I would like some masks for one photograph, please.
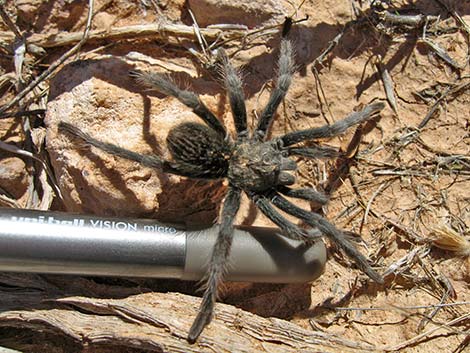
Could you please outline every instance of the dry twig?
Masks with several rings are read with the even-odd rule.
[[[435,21],[439,18],[435,16],[428,16],[420,14],[418,15],[405,15],[392,13],[388,11],[384,10],[377,13],[380,19],[391,24],[398,25],[403,25],[417,28],[423,26],[428,22]]]
[[[463,93],[465,91],[470,88],[470,81],[465,82],[458,84],[450,85],[441,95],[432,106],[428,112],[425,117],[418,126],[418,129],[421,130],[424,128],[436,111],[442,102],[448,99],[451,100],[455,99],[458,95]]]
[[[382,64],[381,57],[378,57],[376,64],[377,70],[379,71],[382,82],[383,83],[387,99],[394,113],[398,116],[398,106],[395,94],[393,81],[387,68]]]
[[[19,102],[37,86],[52,75],[66,60],[79,51],[83,44],[87,41],[91,26],[92,17],[94,0],[89,0],[89,4],[87,24],[85,30],[81,35],[81,38],[77,44],[72,48],[64,54],[57,60],[46,70],[34,80],[29,84],[20,92],[8,103],[0,108],[0,114],[4,113],[7,111]]]

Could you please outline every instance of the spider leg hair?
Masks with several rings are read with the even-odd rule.
[[[202,332],[205,327],[209,324],[213,316],[214,306],[217,299],[218,291],[219,286],[227,270],[228,260],[232,243],[234,227],[233,226],[234,219],[239,209],[240,203],[241,190],[233,187],[229,187],[227,195],[224,201],[221,216],[221,222],[217,239],[210,260],[205,285],[205,290],[199,312],[190,329],[187,340],[191,343],[195,342]]]
[[[322,205],[326,204],[330,199],[323,193],[317,191],[311,188],[306,188],[294,189],[284,186],[278,186],[276,190],[284,195],[289,197],[302,199],[315,202]]]
[[[345,132],[351,126],[364,122],[383,109],[385,105],[381,102],[377,102],[369,105],[359,112],[354,112],[345,118],[330,125],[326,125],[321,127],[298,131],[289,133],[282,136],[280,138],[283,143],[283,146],[289,146],[306,140],[336,136]]]
[[[277,207],[285,212],[302,220],[313,227],[317,228],[325,235],[333,241],[355,262],[357,266],[373,280],[378,283],[383,283],[384,281],[381,275],[372,269],[365,256],[360,253],[348,240],[345,234],[321,216],[315,213],[307,211],[295,205],[277,193],[271,191],[270,196],[270,201]]]
[[[287,148],[288,155],[300,156],[308,158],[320,159],[329,158],[338,158],[341,154],[337,149],[330,147],[326,146],[314,145],[315,146],[303,147],[291,147]]]
[[[188,107],[192,109],[194,113],[200,117],[205,123],[224,137],[225,137],[227,133],[226,130],[222,124],[200,99],[199,96],[192,92],[187,90],[183,90],[178,87],[166,77],[162,74],[149,72],[143,72],[135,70],[137,71],[131,71],[130,74],[140,84],[166,95],[173,96]]]
[[[58,125],[59,132],[65,133],[81,140],[87,144],[95,147],[107,153],[132,161],[137,162],[142,165],[148,167],[162,170],[162,171],[178,175],[187,176],[183,173],[177,170],[177,166],[173,166],[173,163],[170,162],[153,155],[147,155],[138,153],[125,149],[114,144],[101,141],[84,132],[75,126],[62,120]]]
[[[269,199],[265,196],[261,194],[249,193],[249,197],[266,217],[267,217],[274,223],[283,231],[283,235],[289,238],[294,240],[298,240],[306,242],[310,242],[318,238],[316,236],[311,236],[309,232],[302,229],[298,226],[288,220],[277,211],[270,203]]]
[[[238,136],[242,138],[248,136],[247,125],[247,115],[241,78],[238,70],[233,67],[223,49],[219,49],[219,54],[222,64],[223,75],[227,92],[229,99],[235,125]]]
[[[255,133],[255,138],[264,139],[267,131],[272,121],[274,115],[279,105],[284,98],[290,86],[294,70],[294,59],[293,50],[291,42],[287,37],[288,29],[291,25],[291,20],[286,19],[284,26],[280,49],[280,54],[278,64],[278,75],[276,84],[270,96],[266,106],[260,117]]]

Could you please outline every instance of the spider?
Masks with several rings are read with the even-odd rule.
[[[332,158],[341,155],[333,148],[313,144],[309,147],[297,146],[301,142],[340,135],[352,126],[363,122],[384,108],[383,103],[374,103],[367,106],[360,112],[356,112],[333,124],[286,134],[272,139],[266,138],[276,110],[288,91],[294,71],[293,49],[288,34],[292,21],[287,19],[284,24],[281,39],[277,79],[266,106],[260,116],[254,131],[250,132],[247,126],[247,116],[241,78],[222,50],[218,54],[236,130],[236,138],[232,139],[222,124],[194,92],[181,89],[162,75],[137,71],[131,72],[139,84],[176,98],[190,108],[205,124],[190,122],[182,123],[171,129],[167,137],[167,144],[172,157],[169,161],[154,155],[143,155],[97,139],[66,122],[59,122],[59,130],[108,153],[139,163],[144,166],[185,177],[211,180],[224,178],[228,179],[228,190],[221,209],[219,233],[211,255],[204,281],[204,292],[199,311],[189,331],[188,341],[194,343],[212,318],[219,287],[227,270],[227,260],[231,248],[235,217],[239,208],[242,191],[246,194],[262,213],[278,226],[286,237],[311,243],[318,239],[318,231],[332,240],[375,282],[382,283],[383,279],[369,264],[366,259],[349,241],[345,233],[318,214],[310,212],[299,207],[285,197],[302,199],[324,204],[329,200],[324,194],[312,188],[294,188],[288,187],[296,182],[292,173],[298,166],[292,156],[300,156],[310,158]],[[315,232],[305,230],[285,218],[278,210],[298,218],[316,230]]]

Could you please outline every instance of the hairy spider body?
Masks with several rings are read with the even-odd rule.
[[[296,162],[283,156],[276,143],[268,142],[244,141],[235,145],[230,162],[227,176],[231,184],[241,189],[249,191],[258,192],[266,191],[274,186],[281,185],[292,185],[295,181],[294,177],[288,172],[296,169]]]
[[[188,174],[197,174],[207,178],[228,178],[230,184],[244,190],[254,191],[258,192],[267,190],[275,185],[291,185],[295,183],[295,177],[288,172],[295,170],[297,166],[294,160],[285,157],[286,152],[280,149],[276,140],[264,142],[256,141],[238,141],[234,143],[222,137],[213,130],[204,125],[196,123],[183,123],[171,130],[167,138],[167,144],[172,156],[173,167]]]
[[[229,163],[232,149],[231,144],[213,130],[204,125],[196,123],[184,123],[177,126],[168,133],[167,140],[167,145],[172,156],[173,163],[173,167],[184,172],[188,175],[194,176],[196,174],[202,178],[214,179],[226,177],[229,167]]]
[[[350,243],[346,234],[318,214],[300,208],[285,197],[302,199],[324,204],[328,201],[326,195],[311,188],[290,188],[295,179],[291,172],[296,169],[296,163],[292,156],[300,156],[308,158],[331,158],[341,155],[335,149],[314,144],[307,147],[296,145],[305,141],[331,137],[341,134],[354,125],[362,123],[383,109],[384,103],[374,103],[330,125],[289,133],[268,141],[266,136],[278,106],[287,93],[294,70],[291,42],[287,36],[291,23],[289,19],[284,24],[280,49],[278,76],[266,107],[260,116],[256,129],[250,133],[247,128],[247,117],[241,79],[222,50],[220,56],[228,96],[234,120],[237,137],[233,141],[223,125],[193,92],[181,89],[162,75],[152,73],[132,72],[138,83],[174,97],[193,110],[206,124],[182,123],[168,132],[167,143],[172,157],[169,161],[154,155],[143,155],[97,139],[66,122],[59,122],[60,130],[108,153],[137,162],[145,166],[182,176],[203,179],[215,179],[228,178],[228,188],[219,219],[219,232],[206,273],[203,298],[199,312],[189,332],[188,340],[193,343],[211,320],[219,286],[225,274],[233,236],[233,223],[239,208],[242,190],[248,196],[258,209],[280,228],[286,237],[307,242],[317,241],[319,231],[334,242],[374,281],[382,283],[383,279],[369,264],[366,258]],[[284,217],[278,210],[295,217],[311,226],[310,230],[303,229]]]

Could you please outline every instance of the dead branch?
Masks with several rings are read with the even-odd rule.
[[[377,13],[381,20],[392,24],[399,25],[404,25],[414,27],[418,27],[423,26],[426,22],[437,21],[439,17],[435,16],[426,16],[421,14],[417,15],[407,15],[395,14],[388,11],[381,11]]]
[[[215,318],[202,337],[193,346],[186,341],[186,336],[199,303],[198,298],[176,293],[147,293],[120,299],[101,299],[81,297],[67,297],[46,301],[57,305],[51,309],[3,311],[0,315],[0,326],[39,330],[68,337],[79,343],[90,346],[109,344],[149,351],[182,352],[264,352],[276,350],[286,352],[313,351],[334,351],[349,352],[357,350],[366,351],[374,350],[374,346],[364,343],[352,342],[335,335],[317,331],[310,331],[284,320],[273,318],[263,318],[228,305],[218,304]],[[77,307],[80,310],[69,310]],[[68,310],[64,305],[70,306]]]
[[[163,24],[129,25],[131,26],[115,27],[110,29],[90,30],[88,37],[88,42],[105,41],[112,41],[143,38],[148,39],[159,39],[171,37],[184,38],[195,40],[197,37],[193,27],[179,24],[172,24],[167,23]],[[27,38],[27,43],[36,45],[45,48],[49,48],[73,45],[79,42],[83,36],[83,32],[60,32],[62,33],[50,34],[49,33],[43,34],[35,33]],[[207,28],[201,28],[200,31],[205,38],[213,40],[218,39],[223,32],[219,29]],[[0,42],[12,43],[15,39],[14,33],[2,31],[0,34]],[[229,32],[240,34],[241,31],[237,30]]]

